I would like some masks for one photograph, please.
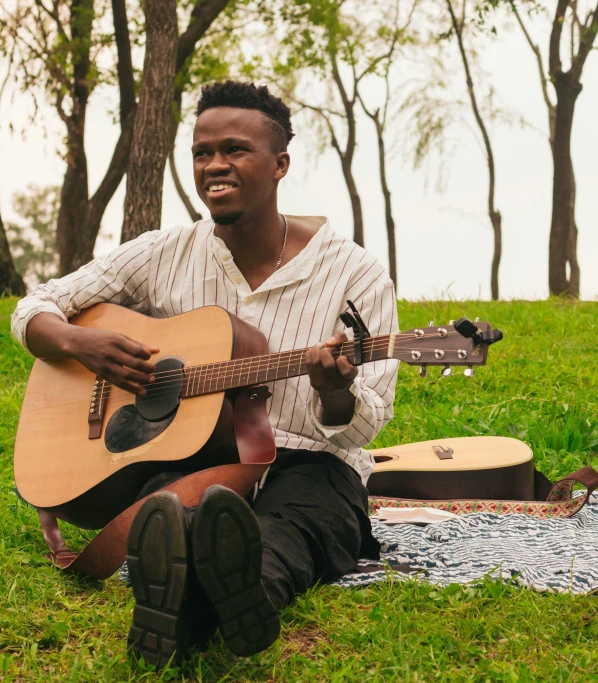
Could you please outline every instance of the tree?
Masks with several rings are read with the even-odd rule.
[[[397,5],[389,0],[371,1],[365,13],[362,4],[343,0],[298,0],[286,7],[283,17],[288,27],[275,68],[275,76],[272,80],[281,86],[285,96],[321,119],[328,142],[338,155],[351,204],[354,225],[353,240],[364,247],[364,230],[362,205],[354,175],[353,163],[357,145],[357,109],[359,98],[359,86],[366,77],[376,73],[381,65],[392,59],[401,31],[396,25],[388,27],[388,12]],[[307,78],[312,92],[314,72],[323,84],[323,95],[320,102],[301,94],[301,73]]]
[[[467,89],[473,113],[483,139],[489,174],[488,197],[488,212],[494,235],[494,249],[491,267],[491,295],[493,300],[499,300],[499,283],[498,278],[502,247],[502,216],[495,206],[495,181],[496,175],[493,150],[487,128],[478,105],[468,58],[464,44],[464,31],[467,0],[463,0],[462,16],[457,19],[451,0],[445,0],[450,16],[452,30],[456,36],[459,50],[466,78]]]
[[[21,272],[28,286],[33,287],[57,276],[59,269],[59,257],[57,249],[57,223],[60,201],[60,187],[50,187],[42,188],[30,186],[26,193],[17,193],[13,198],[13,209],[21,218],[21,224],[6,224],[6,232],[9,238],[16,268]]]
[[[571,139],[575,106],[582,89],[581,76],[589,53],[595,41],[598,30],[598,3],[582,19],[579,15],[577,0],[558,0],[553,20],[549,43],[548,76],[546,73],[540,48],[533,41],[516,3],[510,0],[510,5],[527,42],[535,55],[544,100],[548,110],[549,137],[554,169],[551,227],[549,245],[549,286],[551,293],[557,295],[564,294],[577,298],[580,292],[580,271],[577,256],[577,244],[578,230],[575,217],[576,185],[571,153]],[[569,71],[564,70],[561,56],[563,37],[567,33],[569,37],[570,61]],[[552,100],[549,84],[556,95],[556,103]],[[568,24],[568,32],[563,30]]]
[[[379,172],[381,188],[384,197],[386,230],[387,234],[389,262],[389,273],[395,286],[395,292],[398,296],[398,283],[395,222],[393,215],[390,189],[388,184],[386,163],[387,159],[385,135],[387,129],[389,105],[391,100],[390,71],[394,63],[395,53],[400,38],[406,31],[417,5],[417,0],[412,5],[406,24],[402,27],[399,26],[399,1],[394,8],[394,20],[388,28],[389,50],[385,57],[380,64],[381,70],[380,75],[384,81],[385,91],[384,101],[382,107],[372,108],[366,105],[358,84],[356,90],[358,98],[366,115],[371,119],[375,127],[378,145]]]
[[[143,78],[140,96],[138,120],[135,127],[134,141],[128,168],[127,193],[125,201],[125,213],[121,241],[132,239],[145,231],[159,229],[161,216],[163,176],[167,157],[172,154],[180,119],[183,92],[189,81],[189,71],[196,45],[227,5],[229,0],[197,0],[193,7],[187,29],[179,37],[178,31],[175,0],[147,0],[145,4],[147,39]],[[171,166],[176,185],[178,176],[172,159]]]
[[[99,67],[112,40],[100,30],[104,20],[103,4],[98,12],[94,0],[55,0],[49,5],[40,0],[24,1],[12,11],[3,10],[0,16],[3,33],[12,39],[11,48],[15,53],[14,65],[16,82],[25,92],[36,93],[39,88],[52,99],[57,112],[66,129],[65,150],[66,168],[62,187],[57,229],[57,241],[60,258],[60,274],[68,273],[90,260],[106,207],[124,176],[131,142],[136,108],[134,79],[125,0],[111,0],[117,56],[117,71],[120,96],[120,135],[107,170],[94,195],[89,195],[87,156],[85,150],[85,127],[87,108],[91,94],[99,84],[111,80],[110,71]]]
[[[157,100],[166,90],[171,91],[170,119],[144,153],[141,148],[145,141],[139,126],[134,160],[129,164],[137,107],[131,43],[141,46],[144,42],[143,23],[137,2],[129,6],[137,21],[128,24],[126,0],[111,0],[114,34],[102,32],[108,20],[107,3],[96,0],[24,0],[11,9],[0,9],[0,53],[10,56],[16,83],[22,90],[33,94],[36,102],[40,91],[51,98],[66,128],[65,151],[66,166],[58,222],[58,242],[61,275],[69,272],[91,259],[104,212],[129,167],[140,183],[152,176],[152,187],[144,190],[147,194],[161,197],[162,176],[147,170],[152,150],[157,153],[156,160],[161,159],[162,136],[171,141],[168,151],[173,147],[176,130],[173,108],[177,111],[177,93],[182,92],[187,82],[186,71],[197,42],[230,0],[179,0],[178,9],[182,17],[189,16],[188,26],[176,43],[176,70],[170,70],[171,84],[157,83],[153,92],[149,78],[145,90],[143,121],[151,115],[153,95]],[[93,195],[89,196],[87,161],[85,149],[85,121],[89,100],[97,85],[118,83],[120,98],[120,135],[104,178]],[[127,229],[131,235],[158,226],[160,206],[154,206],[148,224],[141,224],[141,217],[148,217],[144,204],[136,212],[133,206],[142,194],[137,187],[129,183],[128,217]],[[147,55],[154,68],[159,61],[161,54]],[[108,55],[115,45],[117,58],[113,61]],[[136,227],[131,228],[131,221],[136,219]],[[144,163],[146,170],[139,170]]]
[[[12,295],[21,296],[25,295],[26,291],[25,285],[22,277],[17,271],[15,267],[1,215],[0,216],[0,296],[5,295]]]

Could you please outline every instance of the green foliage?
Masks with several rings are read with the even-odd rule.
[[[133,606],[131,592],[114,578],[100,584],[55,571],[43,556],[46,551],[34,511],[18,500],[13,491],[12,452],[20,405],[32,359],[11,337],[7,328],[16,299],[0,299],[0,593],[4,598],[0,618],[0,679],[6,683],[161,681],[204,682],[320,682],[455,681],[576,682],[598,680],[598,606],[595,596],[541,594],[483,579],[477,586],[452,585],[442,589],[413,580],[399,584],[391,577],[383,585],[353,590],[317,586],[284,610],[282,636],[268,651],[247,659],[235,658],[217,639],[206,653],[196,653],[183,667],[156,674],[148,666],[130,667],[124,649]],[[532,446],[540,470],[555,478],[586,464],[597,466],[598,440],[598,375],[594,355],[598,303],[542,302],[399,302],[400,322],[404,330],[435,320],[439,324],[463,315],[478,316],[504,329],[505,340],[490,349],[489,363],[470,381],[461,376],[420,378],[415,367],[400,367],[394,418],[373,445],[378,447],[442,436],[488,434],[522,437]],[[71,544],[79,547],[87,540],[81,531],[62,525]]]
[[[58,275],[58,253],[56,245],[56,231],[60,197],[60,188],[56,187],[41,188],[30,185],[26,193],[16,193],[13,199],[13,208],[21,217],[23,224],[7,224],[6,230],[16,270],[22,274],[27,284],[31,287],[49,280]]]

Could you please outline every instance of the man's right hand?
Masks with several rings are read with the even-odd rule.
[[[52,313],[42,312],[32,318],[27,327],[27,345],[32,354],[39,358],[49,359],[72,358],[78,361],[94,374],[129,392],[142,395],[146,393],[141,385],[153,381],[154,364],[150,360],[153,354],[160,352],[158,347],[141,343],[121,334],[106,330],[80,327],[66,323],[58,316]]]
[[[93,373],[119,387],[134,394],[144,395],[146,391],[141,385],[153,382],[155,366],[150,360],[153,354],[159,353],[159,348],[141,343],[121,334],[111,331],[79,327],[65,346],[68,355],[78,361]]]

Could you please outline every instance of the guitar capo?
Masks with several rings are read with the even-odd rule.
[[[353,314],[347,312],[340,314],[340,319],[347,328],[352,327],[354,336],[354,366],[362,365],[363,345],[364,338],[371,337],[369,330],[363,321],[352,301],[348,300],[346,301]]]

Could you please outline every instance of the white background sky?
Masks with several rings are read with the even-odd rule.
[[[489,298],[492,233],[486,211],[487,173],[485,158],[473,134],[463,126],[447,166],[445,190],[436,192],[437,159],[426,170],[415,172],[399,153],[390,161],[389,174],[397,232],[399,296],[410,299],[433,298]],[[501,31],[496,42],[488,41],[481,57],[483,68],[489,73],[501,105],[523,114],[535,130],[496,126],[492,131],[497,170],[497,205],[503,216],[503,257],[500,274],[501,298],[543,298],[547,296],[547,267],[551,204],[552,164],[547,138],[547,118],[534,58],[519,31]],[[6,98],[0,111],[0,205],[5,222],[15,219],[10,197],[30,184],[42,185],[61,184],[64,165],[57,154],[64,130],[49,106],[38,113],[50,135],[44,136],[41,126],[27,126],[25,137],[10,131],[9,123],[18,128],[32,108],[28,99],[21,95],[10,104]],[[596,51],[589,57],[583,76],[584,88],[577,103],[573,141],[573,159],[577,182],[578,249],[583,299],[598,300],[598,63]],[[290,147],[292,170],[280,187],[280,208],[285,213],[327,215],[336,231],[352,236],[352,214],[337,155],[332,150],[317,159],[311,152],[310,129],[298,119],[296,123],[297,135]],[[358,123],[358,147],[354,167],[365,216],[366,247],[387,265],[383,199],[379,185],[376,140],[369,119],[362,117]],[[119,131],[106,111],[113,105],[108,92],[99,90],[92,97],[87,120],[87,146],[91,191],[97,186],[109,162]],[[114,235],[112,240],[99,240],[96,254],[104,252],[119,241],[124,195],[124,181],[104,216],[102,233]],[[190,222],[167,170],[164,191],[162,228]],[[194,196],[190,156],[191,129],[188,124],[180,129],[176,153],[179,174],[190,196]],[[537,36],[542,47],[548,43],[548,31]],[[375,98],[379,92],[372,86],[370,96]],[[461,72],[456,83],[461,87]]]

